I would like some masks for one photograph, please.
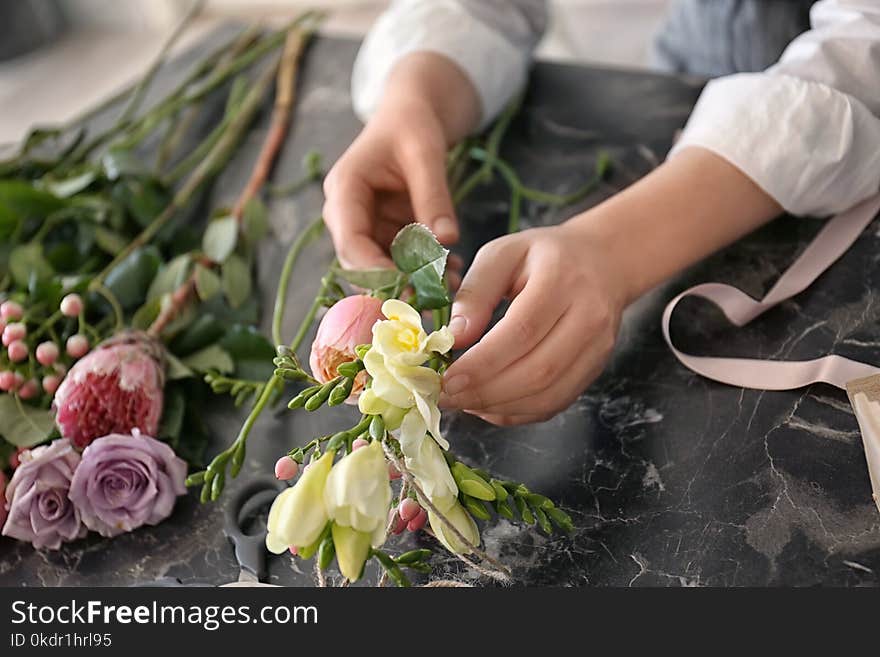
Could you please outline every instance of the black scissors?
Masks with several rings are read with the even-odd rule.
[[[286,484],[273,478],[266,477],[251,480],[235,493],[228,505],[225,512],[224,533],[233,545],[236,559],[240,567],[240,572],[238,580],[226,586],[259,586],[266,577],[266,545],[268,508],[277,495],[286,488]]]

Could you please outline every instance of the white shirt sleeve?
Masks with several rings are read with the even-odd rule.
[[[820,0],[811,10],[811,29],[790,43],[777,64],[761,73],[731,75],[708,82],[679,140],[670,153],[670,157],[692,145],[707,148],[734,164],[792,214],[821,216],[841,212],[880,190],[880,0]]]
[[[352,95],[355,112],[365,122],[379,103],[387,77],[397,61],[407,54],[418,51],[428,51],[444,55],[458,65],[474,84],[481,103],[481,128],[491,122],[512,96],[524,86],[533,51],[543,33],[546,23],[546,0],[395,0],[377,21],[364,41],[355,63],[352,78]]]

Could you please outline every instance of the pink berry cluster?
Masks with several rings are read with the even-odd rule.
[[[4,350],[0,352],[0,391],[15,394],[25,400],[37,398],[42,391],[51,397],[55,394],[68,368],[62,360],[77,360],[89,352],[90,341],[85,335],[78,333],[69,336],[64,344],[64,350],[67,358],[63,358],[61,348],[56,341],[44,339],[47,326],[54,318],[49,318],[44,325],[29,326],[26,309],[16,300],[7,300],[0,303],[0,337]],[[83,311],[83,301],[78,294],[70,293],[61,300],[56,317],[79,318]]]

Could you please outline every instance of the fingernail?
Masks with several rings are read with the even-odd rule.
[[[451,318],[448,326],[454,337],[459,337],[464,334],[467,327],[467,318],[461,315],[456,315]]]
[[[443,388],[445,393],[450,396],[456,395],[462,392],[467,388],[470,381],[469,376],[464,374],[456,375],[445,381]]]
[[[452,238],[455,234],[456,228],[455,222],[449,217],[443,216],[435,219],[433,226],[434,232],[440,240]]]

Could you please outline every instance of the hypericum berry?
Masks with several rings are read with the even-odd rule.
[[[297,475],[299,468],[298,463],[288,456],[283,456],[277,460],[274,469],[276,478],[283,481],[287,481],[293,479]]]
[[[53,342],[47,341],[39,344],[36,349],[35,353],[37,361],[41,364],[48,367],[56,361],[59,355],[59,347]]]
[[[27,334],[27,330],[25,324],[18,322],[7,324],[2,333],[2,342],[3,346],[7,346],[14,341],[24,339]]]
[[[28,355],[28,349],[26,343],[20,340],[15,340],[9,344],[7,350],[9,359],[13,362],[20,362],[26,359]]]
[[[401,478],[402,476],[401,472],[399,471],[393,463],[389,463],[388,466],[389,476],[390,480],[396,480]]]
[[[297,556],[298,554],[298,548],[295,546],[289,546],[289,551],[291,555]]]
[[[66,343],[66,350],[69,355],[74,358],[82,358],[89,350],[90,345],[88,338],[84,335],[80,334],[76,334],[69,337]]]
[[[62,314],[68,317],[76,317],[80,315],[83,309],[83,302],[81,298],[78,294],[72,293],[65,296],[60,303],[60,310]]]
[[[353,441],[352,446],[352,452],[356,451],[360,449],[369,445],[368,441],[362,438],[358,438]]]
[[[8,300],[0,304],[0,317],[5,320],[16,320],[21,318],[23,314],[23,308],[19,303],[9,300]]]
[[[35,398],[39,393],[39,385],[36,379],[29,379],[19,388],[18,392],[19,398],[26,400]]]
[[[418,515],[407,523],[407,529],[412,532],[420,531],[425,525],[427,521],[428,517],[426,510],[423,508],[419,511]]]
[[[9,371],[2,371],[0,374],[0,391],[9,391],[13,389],[15,382],[15,376],[13,372]]]
[[[56,375],[45,375],[42,380],[42,386],[45,392],[50,395],[54,395],[61,383],[63,377]]]
[[[403,521],[408,522],[414,519],[418,515],[422,508],[420,504],[415,500],[411,498],[406,498],[399,503],[398,512],[400,517]]]
[[[391,509],[389,514],[388,525],[392,534],[397,535],[403,532],[407,525],[407,523],[402,520],[397,513],[396,509]]]

